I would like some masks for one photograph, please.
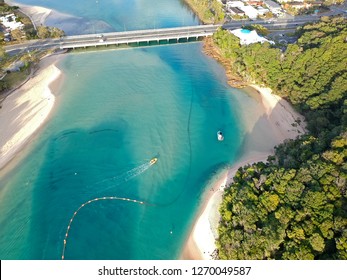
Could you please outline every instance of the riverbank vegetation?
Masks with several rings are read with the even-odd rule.
[[[23,28],[11,30],[11,38],[10,36],[11,41],[5,44],[20,42],[27,40],[34,39],[58,38],[64,35],[64,31],[59,29],[55,27],[42,26],[35,27],[32,22],[30,18],[20,10],[18,6],[10,6],[5,3],[0,3],[0,15],[5,15],[13,13],[16,17],[16,21],[23,23]],[[1,43],[4,44],[4,28],[0,29],[0,38],[2,38]]]
[[[192,9],[204,23],[221,23],[223,22],[225,18],[225,14],[223,8],[223,6],[221,2],[217,0],[184,0]]]
[[[55,38],[59,38],[63,36],[64,36],[64,31],[60,30],[59,28],[46,26],[38,26],[37,29],[37,33],[36,33],[38,38],[40,39]]]
[[[16,17],[16,20],[22,22],[24,25],[22,29],[18,28],[10,31],[10,37],[7,36],[7,42],[5,42],[5,32],[8,33],[4,28],[0,29],[0,102],[4,99],[11,89],[15,88],[28,78],[31,72],[35,70],[35,66],[42,57],[53,51],[49,50],[41,50],[21,52],[12,56],[7,55],[4,48],[6,45],[20,43],[30,39],[35,39],[58,38],[65,35],[63,31],[55,27],[39,26],[36,29],[28,16],[21,12],[17,6],[10,6],[5,3],[0,1],[0,14],[5,15],[14,13]]]
[[[53,53],[54,53],[54,50],[33,50],[35,51],[26,52],[11,56],[5,55],[0,61],[0,99],[0,104],[13,90],[22,84],[38,69],[37,66],[40,60],[44,57]]]
[[[213,38],[215,44],[231,65],[234,73],[246,81],[270,87],[277,94],[288,100],[306,117],[309,133],[295,140],[289,140],[277,147],[274,156],[270,156],[267,163],[258,163],[238,169],[230,188],[226,189],[220,210],[221,218],[217,243],[219,259],[347,259],[347,116],[347,86],[347,46],[346,42],[347,32],[347,21],[343,18],[323,18],[320,22],[307,25],[297,30],[299,38],[297,43],[288,45],[286,50],[282,51],[267,43],[240,46],[237,38],[223,30],[218,31]]]

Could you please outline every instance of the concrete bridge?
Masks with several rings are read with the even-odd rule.
[[[62,49],[68,49],[92,47],[135,43],[137,44],[141,43],[160,42],[178,42],[181,40],[189,41],[187,40],[192,39],[199,40],[197,39],[212,35],[220,26],[226,29],[233,29],[242,27],[243,25],[254,24],[261,24],[269,29],[286,28],[294,28],[308,21],[315,21],[319,19],[317,16],[310,17],[309,16],[301,18],[299,17],[294,20],[279,19],[275,21],[266,21],[262,20],[248,21],[235,21],[222,25],[214,24],[216,25],[203,25],[155,29],[118,32],[114,32],[99,34],[93,34],[73,36],[67,36],[62,39],[59,46]]]
[[[64,38],[60,45],[60,49],[70,49],[90,47],[114,45],[136,43],[136,44],[143,43],[158,42],[162,41],[171,42],[179,42],[179,40],[186,40],[193,39],[197,40],[204,37],[212,35],[220,25],[199,25],[195,26],[172,28],[168,28],[144,30],[105,33],[101,34],[93,34],[73,36],[68,36]]]
[[[197,39],[212,35],[221,25],[199,25],[195,26],[181,27],[130,31],[118,32],[112,32],[100,34],[92,34],[73,36],[65,36],[59,39],[49,39],[31,40],[24,43],[4,46],[7,53],[14,54],[19,52],[28,51],[35,49],[47,49],[51,48],[62,49],[67,49],[93,47],[126,44],[134,43],[138,44],[143,43],[158,42],[168,42],[172,43],[186,41],[190,39]],[[320,20],[318,16],[306,16],[304,17],[298,17],[294,19],[279,19],[275,21],[266,21],[262,20],[248,21],[235,21],[222,25],[223,28],[232,30],[250,24],[261,24],[270,30],[287,29],[292,29],[307,22]]]

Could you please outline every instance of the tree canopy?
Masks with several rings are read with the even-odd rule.
[[[248,46],[240,46],[238,38],[225,30],[220,30],[214,34],[214,40],[217,45],[224,53],[228,57],[232,59],[234,71],[249,81],[268,86],[272,88],[275,93],[288,98],[293,105],[298,105],[304,109],[315,109],[328,107],[332,104],[338,103],[342,96],[346,94],[346,88],[343,83],[346,79],[347,67],[347,46],[346,42],[347,32],[347,20],[341,17],[337,17],[314,24],[307,25],[297,31],[299,36],[297,44],[289,44],[285,52],[267,43],[261,44],[252,44]]]
[[[42,26],[38,26],[37,29],[37,34],[38,38],[42,39],[51,38],[58,38],[62,36],[64,36],[64,31],[61,30],[55,27]]]
[[[321,154],[312,154],[296,168],[287,168],[278,162],[260,163],[240,168],[234,178],[233,184],[226,190],[221,208],[220,208],[222,219],[220,223],[218,244],[219,258],[224,259],[347,259],[347,230],[347,209],[346,182],[347,132],[333,140],[332,148]],[[303,145],[305,139],[297,140],[297,144]],[[295,150],[296,145],[292,145]],[[340,155],[336,159],[335,155]]]
[[[298,30],[299,40],[294,44],[289,45],[284,52],[268,44],[254,44],[247,46],[240,46],[237,38],[228,32],[220,29],[214,36],[214,41],[233,65],[235,72],[246,80],[271,87],[277,93],[290,101],[305,115],[310,132],[295,140],[287,140],[276,148],[275,156],[269,158],[267,163],[259,163],[240,168],[236,174],[233,183],[226,190],[220,210],[221,218],[217,243],[219,259],[347,259],[347,138],[346,121],[347,103],[346,99],[347,83],[347,46],[346,42],[347,30],[346,20],[342,18],[323,18],[321,22],[306,25]]]

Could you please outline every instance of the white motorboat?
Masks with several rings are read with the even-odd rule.
[[[223,141],[224,139],[224,137],[221,131],[218,131],[217,133],[217,137],[218,141]]]

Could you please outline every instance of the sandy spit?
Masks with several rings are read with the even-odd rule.
[[[39,64],[39,68],[27,82],[8,96],[1,105],[0,114],[0,169],[7,165],[25,145],[33,134],[43,125],[49,116],[55,104],[55,98],[54,93],[60,85],[63,74],[54,64],[59,60],[60,56],[55,55],[44,59]]]
[[[229,169],[223,172],[210,190],[206,191],[205,198],[195,222],[187,239],[181,255],[181,259],[196,260],[212,260],[216,249],[215,240],[217,236],[217,232],[218,222],[220,218],[219,213],[219,208],[225,187],[230,184],[237,170],[242,166],[261,161],[266,161],[268,156],[274,152],[273,148],[275,146],[281,143],[286,139],[294,139],[298,136],[306,132],[304,118],[294,110],[290,104],[279,96],[272,94],[271,89],[262,87],[255,85],[250,86],[260,95],[262,109],[265,113],[265,121],[257,122],[257,124],[245,122],[246,130],[253,131],[245,143],[244,152],[243,156]],[[269,147],[268,139],[263,137],[263,133],[271,135],[271,143],[273,147],[264,150],[264,147]]]

